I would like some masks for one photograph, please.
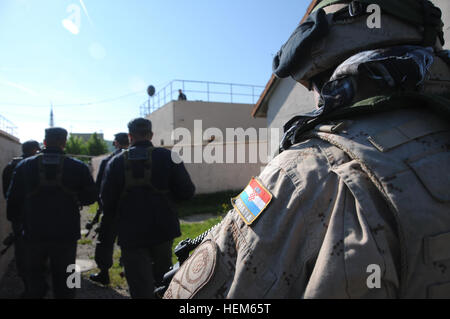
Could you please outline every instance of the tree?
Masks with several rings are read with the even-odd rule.
[[[91,156],[97,156],[105,154],[108,152],[108,148],[106,142],[102,139],[100,139],[97,133],[93,133],[87,142],[86,146],[87,150],[87,154]]]
[[[72,155],[87,155],[87,148],[85,143],[84,142],[80,137],[76,137],[72,135],[71,134],[69,138],[67,141],[65,149],[65,152]]]

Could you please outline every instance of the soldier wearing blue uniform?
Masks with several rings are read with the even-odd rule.
[[[173,239],[181,235],[179,221],[173,204],[173,200],[189,200],[194,194],[195,188],[183,163],[176,164],[172,159],[172,154],[168,149],[154,147],[151,141],[153,135],[151,121],[140,117],[128,123],[130,142],[130,148],[112,159],[107,166],[102,187],[101,196],[104,212],[102,223],[102,232],[108,233],[117,222],[118,228],[118,243],[121,248],[126,277],[132,298],[154,298],[154,285],[162,281],[162,276],[171,266],[171,250]]]
[[[80,207],[94,203],[98,197],[96,188],[88,167],[80,161],[68,157],[64,154],[64,150],[67,138],[67,131],[62,128],[48,128],[45,133],[44,149],[41,154],[25,159],[16,167],[8,194],[7,209],[7,217],[13,224],[20,225],[20,229],[16,229],[16,234],[23,237],[26,254],[26,273],[28,288],[25,297],[30,298],[43,298],[46,294],[48,289],[45,278],[45,271],[46,265],[49,261],[52,280],[54,298],[75,298],[75,290],[67,287],[68,267],[75,264],[77,245],[77,241],[80,237]]]
[[[101,284],[106,285],[110,284],[109,270],[112,266],[113,262],[114,243],[116,236],[114,230],[112,236],[115,239],[109,240],[105,239],[101,231],[101,227],[100,225],[98,242],[96,246],[95,255],[95,260],[100,271],[99,273],[93,274],[90,275],[90,279]],[[103,159],[100,165],[96,180],[97,189],[100,191],[106,167],[109,161],[115,156],[121,153],[123,150],[128,148],[129,144],[128,133],[117,133],[115,136],[114,145],[116,149],[112,154]],[[101,213],[103,210],[100,199],[99,202],[99,212]]]

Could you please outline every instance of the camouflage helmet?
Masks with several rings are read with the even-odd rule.
[[[290,76],[297,81],[310,88],[314,78],[328,70],[333,69],[349,57],[362,51],[407,44],[433,47],[436,51],[441,50],[444,44],[443,31],[442,12],[428,0],[362,0],[358,1],[340,0],[314,0],[310,5],[304,19],[275,57],[273,63],[273,70],[275,75],[282,78]]]

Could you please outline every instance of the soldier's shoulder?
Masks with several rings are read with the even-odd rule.
[[[319,184],[329,175],[332,168],[331,161],[335,158],[339,158],[339,160],[346,161],[345,154],[334,149],[328,149],[331,147],[319,139],[309,139],[294,145],[280,154],[270,161],[259,176],[265,185],[270,189],[275,188],[282,184],[284,180],[288,179],[297,188],[301,189],[305,187],[314,187]]]
[[[116,154],[111,154],[107,159],[106,157],[103,161],[105,165],[109,166],[113,166],[117,164],[119,162],[124,160],[125,156],[125,154],[129,151],[127,150],[122,150],[122,151]]]
[[[171,159],[172,153],[172,151],[166,148],[160,147],[155,147],[153,150],[153,155],[157,157],[155,158],[160,158],[166,160],[167,160]]]
[[[66,161],[67,160],[69,165],[73,168],[82,169],[89,169],[87,164],[86,164],[82,161],[78,159],[71,157],[66,157]]]
[[[16,168],[31,164],[32,163],[38,160],[39,155],[35,155],[27,158],[18,157],[13,159],[9,164],[11,167]]]

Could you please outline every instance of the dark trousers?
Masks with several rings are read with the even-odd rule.
[[[25,297],[35,299],[40,298],[44,298],[48,290],[48,286],[46,280],[47,266],[49,264],[52,281],[52,285],[54,298],[61,299],[73,299],[76,294],[76,288],[69,288],[67,285],[68,276],[72,274],[67,272],[67,266],[75,264],[76,258],[77,242],[61,242],[55,243],[51,242],[42,243],[38,243],[26,241],[25,245],[26,253],[26,267],[28,290]]]
[[[95,252],[95,261],[98,267],[102,271],[108,271],[112,267],[113,263],[114,244],[116,240],[117,236],[117,232],[116,225],[111,228],[107,228],[104,224],[102,220],[99,232],[98,243],[97,241]]]
[[[22,237],[18,237],[20,238],[17,238],[14,244],[14,252],[17,271],[18,275],[22,280],[24,284],[25,292],[27,291],[28,287],[28,285],[26,279],[26,247],[24,239]]]
[[[19,223],[13,222],[12,225],[13,230],[16,237],[14,244],[14,253],[17,271],[18,275],[22,280],[24,284],[25,291],[27,290],[26,273],[26,252],[25,239],[21,235],[21,226]]]
[[[99,269],[106,272],[112,267],[113,263],[114,241],[110,241],[102,240],[96,244],[95,253],[95,261]]]
[[[126,279],[130,290],[130,294],[133,299],[150,299],[154,298],[154,288],[161,283],[164,275],[172,265],[172,248],[173,240],[156,245],[147,247],[135,248],[122,248],[122,261],[124,266]]]

